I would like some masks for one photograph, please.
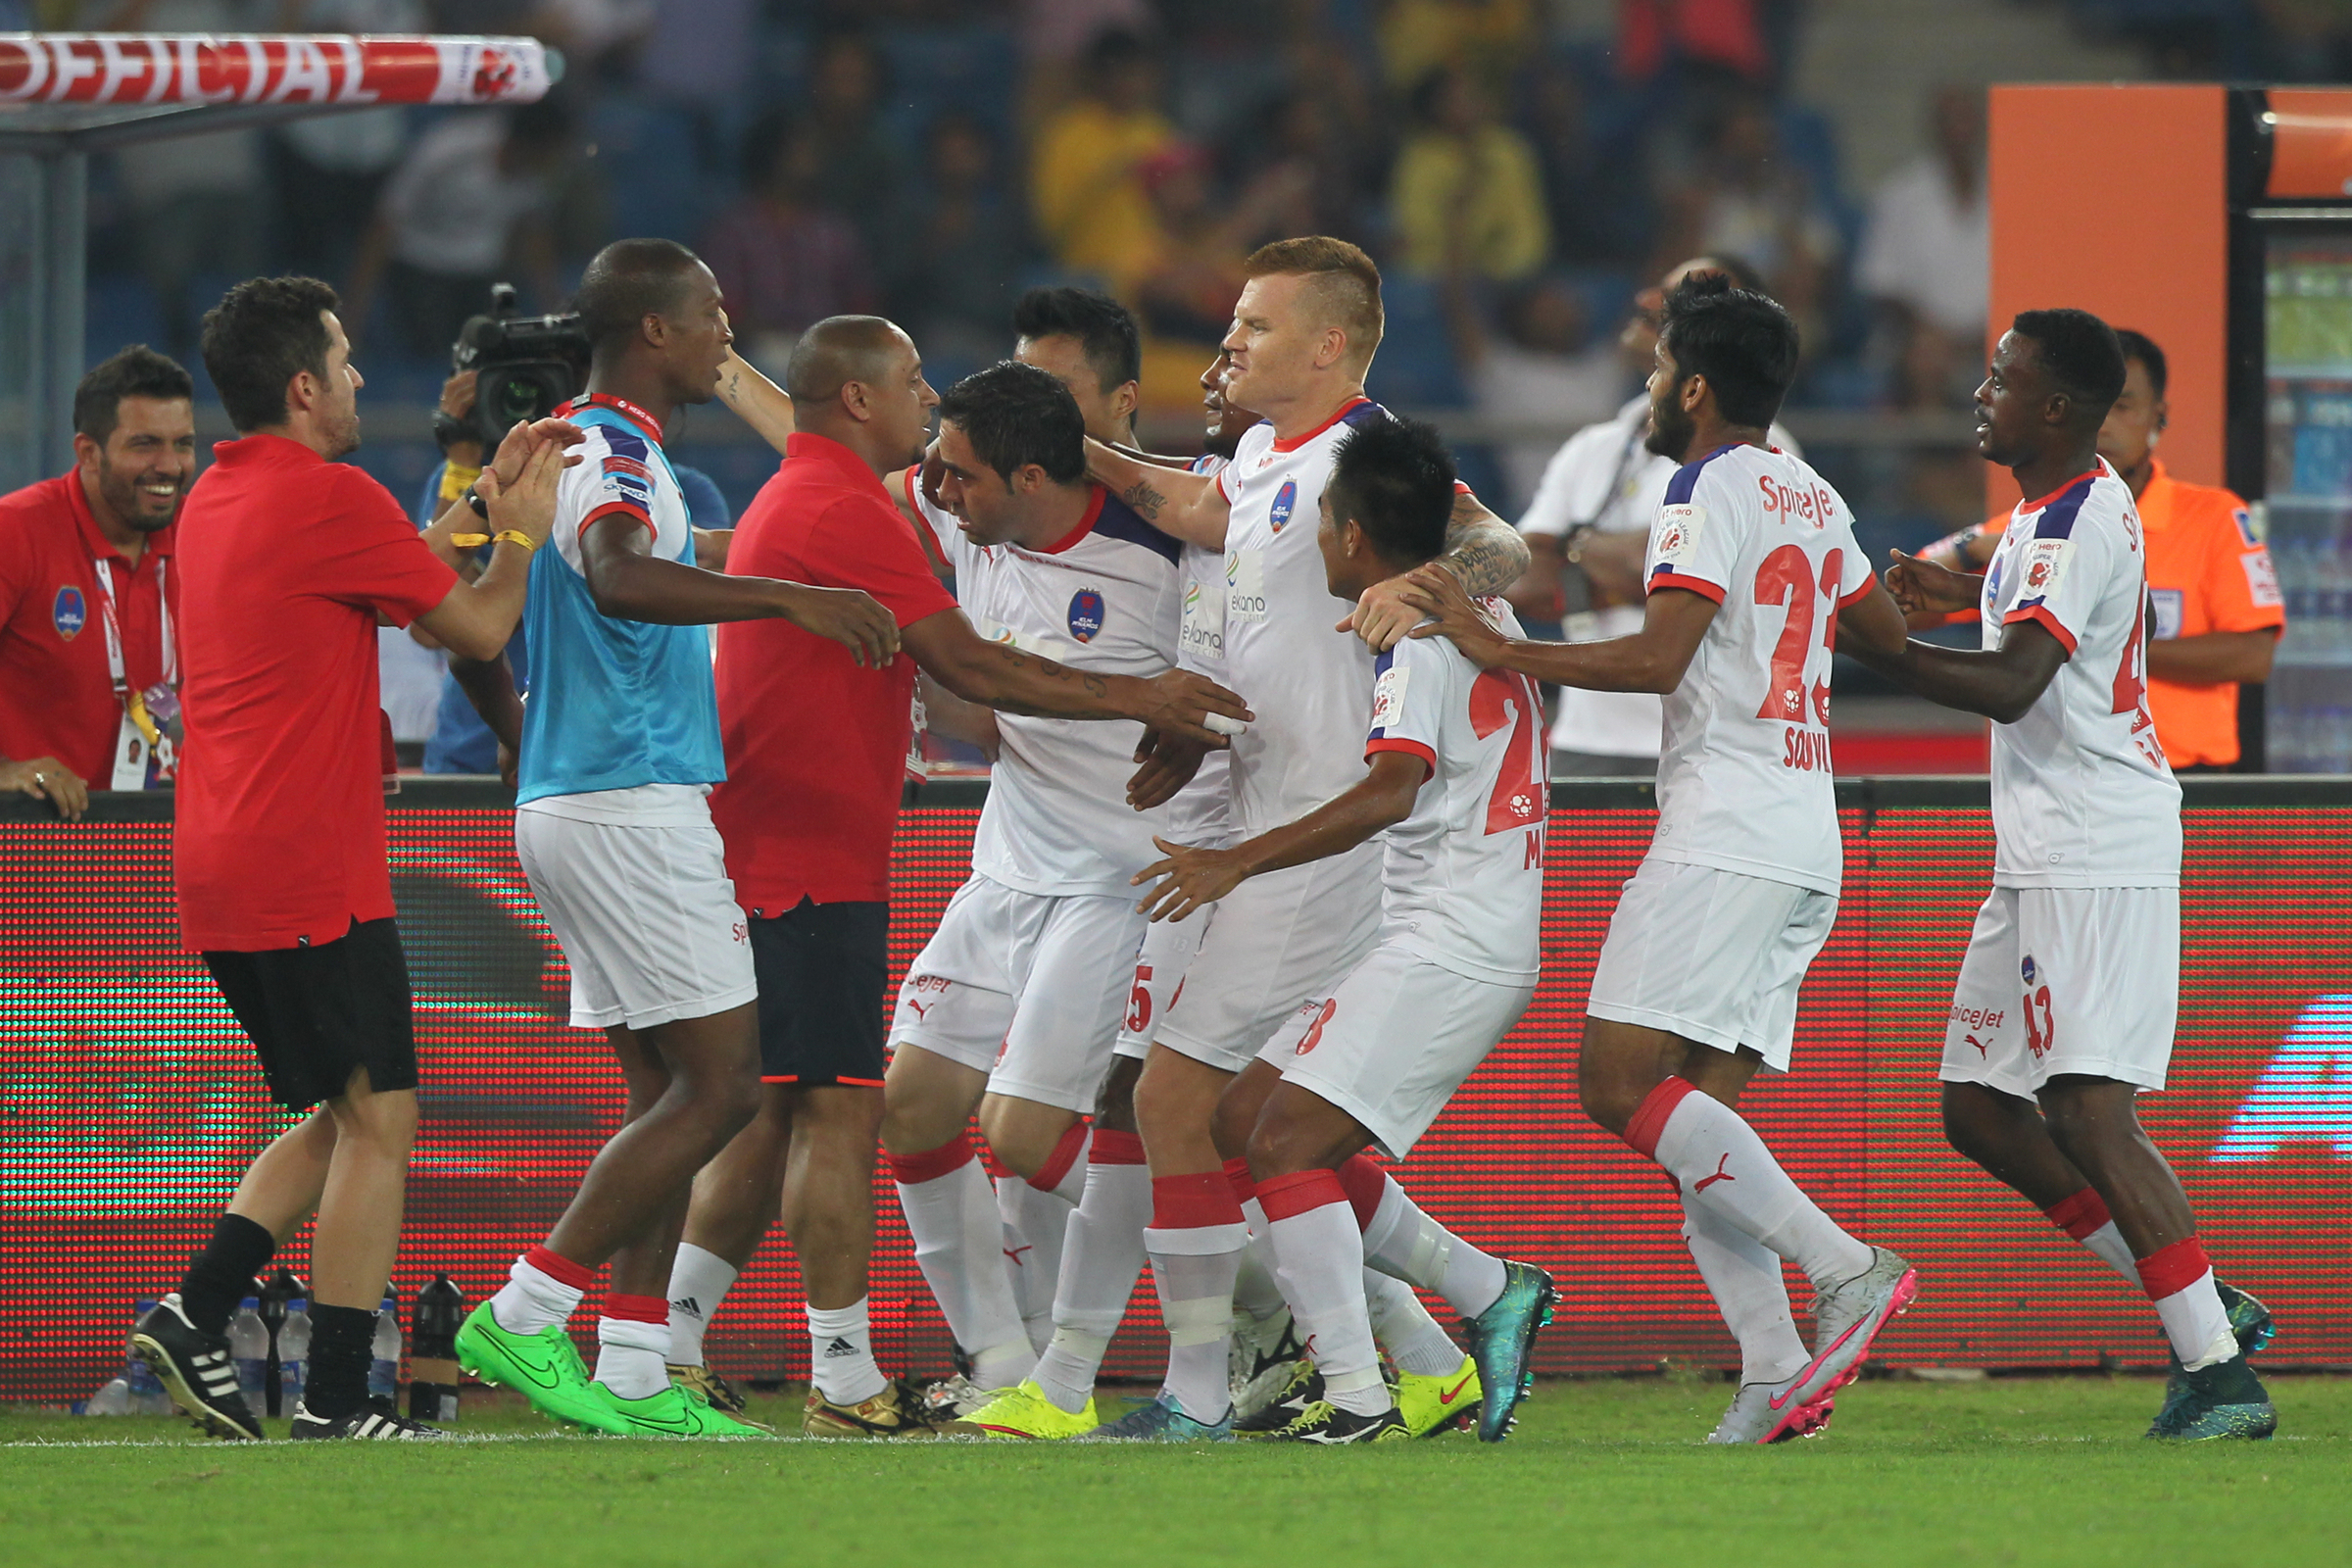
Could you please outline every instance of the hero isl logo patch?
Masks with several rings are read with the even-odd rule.
[[[2026,586],[2029,591],[2038,591],[2045,587],[2051,574],[2051,563],[2046,559],[2036,559],[2030,564],[2026,575]]]
[[[1105,613],[1105,603],[1102,593],[1092,589],[1081,589],[1073,595],[1068,608],[1067,624],[1071,636],[1081,644],[1090,643],[1102,629]]]
[[[70,642],[83,630],[87,622],[86,602],[80,590],[72,584],[58,587],[53,601],[52,613],[53,624],[61,640]]]
[[[1291,520],[1297,508],[1298,488],[1295,480],[1286,480],[1277,493],[1270,508],[1269,516],[1271,530],[1278,535]]]

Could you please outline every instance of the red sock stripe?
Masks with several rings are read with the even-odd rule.
[[[1234,1158],[1224,1161],[1223,1173],[1232,1191],[1237,1203],[1246,1203],[1258,1195],[1247,1158]]]
[[[607,1293],[600,1315],[605,1318],[652,1324],[667,1324],[669,1317],[668,1302],[663,1297]]]
[[[1270,1223],[1279,1222],[1323,1206],[1346,1203],[1349,1200],[1337,1173],[1329,1169],[1318,1168],[1268,1179],[1257,1187],[1257,1196]]]
[[[1667,1123],[1684,1099],[1696,1091],[1694,1085],[1680,1076],[1669,1076],[1651,1091],[1637,1109],[1624,1136],[1630,1147],[1645,1157],[1654,1158],[1657,1144]]]
[[[1231,1187],[1221,1171],[1157,1177],[1152,1179],[1152,1227],[1160,1229],[1200,1228],[1241,1223],[1245,1220]]]
[[[2082,1241],[2111,1222],[2111,1214],[2104,1200],[2094,1189],[2086,1187],[2043,1211],[2056,1227],[2078,1242]]]
[[[1147,1162],[1142,1141],[1139,1134],[1097,1128],[1089,1147],[1088,1157],[1090,1163],[1108,1165],[1141,1165]]]
[[[973,1158],[974,1150],[968,1133],[959,1133],[956,1138],[936,1149],[907,1155],[885,1155],[894,1180],[903,1185],[916,1185],[943,1177],[958,1169]]]
[[[1032,1187],[1045,1192],[1054,1191],[1078,1161],[1086,1149],[1089,1127],[1082,1117],[1070,1126],[1056,1143],[1044,1166],[1028,1180]]]
[[[2192,1237],[2167,1247],[2136,1262],[2143,1288],[2151,1301],[2159,1301],[2185,1290],[2211,1271],[2211,1264],[2200,1241]]]
[[[1342,1162],[1335,1175],[1354,1212],[1359,1230],[1367,1230],[1375,1216],[1391,1180],[1385,1169],[1365,1154],[1359,1153]]]
[[[576,1263],[542,1246],[533,1246],[526,1250],[522,1260],[552,1278],[571,1288],[584,1291],[594,1275],[593,1268]]]

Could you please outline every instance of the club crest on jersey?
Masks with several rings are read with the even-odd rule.
[[[71,642],[87,624],[87,607],[83,594],[76,586],[63,585],[58,588],[53,600],[52,612],[53,624],[61,640]]]
[[[2024,983],[2029,986],[2034,983],[2037,971],[2035,962],[2032,955],[2025,955],[2021,964],[2021,976]]]
[[[1295,480],[1286,480],[1277,493],[1270,507],[1269,517],[1271,530],[1277,534],[1292,520],[1296,508],[1298,489]]]
[[[1068,607],[1067,623],[1071,636],[1081,644],[1089,643],[1102,630],[1105,613],[1105,603],[1102,593],[1092,589],[1081,589],[1074,594]]]

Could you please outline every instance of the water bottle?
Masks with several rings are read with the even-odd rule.
[[[118,1375],[110,1380],[80,1407],[80,1414],[87,1416],[118,1416],[132,1413],[131,1397],[126,1375]]]
[[[387,1401],[396,1401],[399,1371],[403,1348],[396,1298],[387,1294],[381,1301],[374,1331],[368,1383],[370,1399],[379,1397]]]
[[[266,1401],[265,1390],[269,1374],[270,1335],[260,1315],[258,1297],[244,1298],[226,1328],[229,1350],[239,1392],[250,1409],[259,1414]]]
[[[304,1389],[311,1330],[307,1298],[295,1298],[288,1301],[285,1320],[276,1337],[276,1345],[280,1373],[280,1406],[289,1416],[299,1407]]]
[[[142,1358],[128,1348],[127,1340],[124,1376],[130,1398],[130,1414],[171,1414],[172,1407],[170,1397],[153,1368]],[[158,1306],[156,1298],[139,1298],[134,1301],[133,1327]]]
[[[271,1416],[290,1415],[291,1409],[281,1409],[282,1377],[280,1363],[279,1337],[284,1327],[289,1301],[307,1295],[301,1280],[281,1266],[264,1283],[258,1298],[258,1310],[268,1338],[267,1361],[264,1382],[265,1409],[256,1409],[255,1414]]]
[[[445,1272],[437,1272],[417,1292],[412,1303],[411,1327],[414,1335],[409,1412],[412,1419],[454,1425],[459,1419],[459,1368],[455,1360],[454,1336],[466,1317],[466,1297]]]

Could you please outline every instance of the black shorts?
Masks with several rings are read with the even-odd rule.
[[[345,1093],[354,1070],[365,1066],[373,1091],[414,1090],[417,1084],[409,973],[395,920],[354,921],[345,936],[323,944],[259,952],[216,951],[201,955],[226,1002],[256,1047],[272,1100],[292,1110],[306,1110]]]
[[[763,1083],[879,1086],[884,1079],[888,906],[876,901],[818,905],[806,900],[780,916],[750,919],[750,940],[759,993],[758,1009]]]

